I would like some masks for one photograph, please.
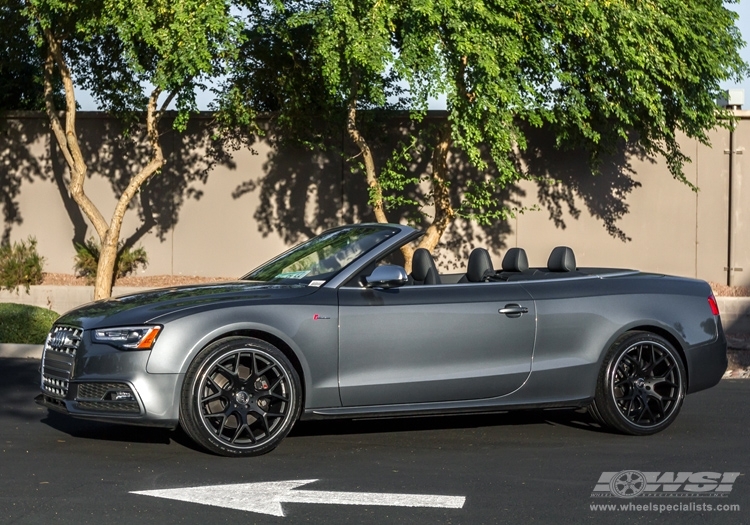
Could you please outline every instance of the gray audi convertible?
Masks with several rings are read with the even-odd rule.
[[[568,247],[553,248],[545,267],[529,267],[524,249],[510,248],[496,269],[486,249],[473,249],[462,274],[440,274],[428,250],[414,251],[411,274],[406,273],[400,247],[417,240],[423,233],[403,225],[363,224],[334,228],[289,250],[234,282],[161,289],[90,303],[59,317],[45,342],[42,360],[40,404],[71,416],[111,422],[183,429],[194,441],[211,452],[227,456],[254,456],[276,448],[298,419],[351,418],[503,411],[522,408],[587,408],[595,420],[614,431],[643,436],[661,431],[676,419],[686,395],[716,385],[727,366],[726,343],[715,298],[704,281],[618,269],[577,267],[574,252]]]

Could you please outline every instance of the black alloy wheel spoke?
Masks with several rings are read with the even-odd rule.
[[[230,442],[232,444],[234,444],[238,438],[239,438],[243,431],[247,426],[247,425],[248,424],[244,423],[239,425],[235,432]]]
[[[663,397],[659,394],[653,389],[647,392],[647,396],[651,399],[654,399],[660,401],[662,398]]]
[[[283,421],[289,414],[291,397],[288,388],[290,381],[285,369],[274,360],[262,352],[249,349],[242,349],[226,355],[214,362],[202,376],[202,381],[198,386],[198,403],[204,423],[216,438],[225,445],[235,447],[253,447],[260,446],[274,438],[273,434],[277,428],[283,428]],[[269,384],[268,388],[256,388],[256,383]]]
[[[262,415],[259,419],[262,423],[265,434],[266,437],[270,436],[271,431],[268,422],[267,418],[267,414]]]
[[[228,418],[226,414],[223,414],[223,417],[220,425],[216,432],[217,436],[221,437],[223,434],[226,424]]]
[[[630,363],[630,370],[623,369],[623,373],[627,376],[632,376],[636,374],[638,368],[640,368],[640,359],[636,360],[626,354],[622,356],[622,360]]]
[[[289,398],[286,396],[280,394],[272,393],[274,392],[269,392],[268,396],[281,401],[288,402]]]
[[[221,364],[217,364],[216,366],[220,375],[222,372],[228,375],[224,376],[231,382],[234,378],[236,375],[236,373],[228,369],[224,366]]]
[[[275,368],[276,365],[274,363],[270,363],[267,367],[262,370],[257,371],[257,376],[260,377],[266,374],[270,371]]]
[[[201,399],[202,404],[203,403],[207,403],[212,401],[223,397],[223,395],[221,391],[215,393]]]
[[[624,386],[622,385],[627,385],[631,382],[630,378],[624,378],[620,380],[616,382],[615,381],[614,387],[617,388]]]
[[[610,392],[621,415],[632,424],[645,427],[654,426],[667,419],[679,405],[681,386],[681,373],[674,356],[668,349],[655,342],[638,342],[621,353],[615,366],[610,385]]]
[[[652,398],[658,405],[658,412],[655,416],[663,418],[666,411],[664,404],[664,400],[660,397],[658,398]]]
[[[667,355],[663,354],[658,358],[655,361],[651,367],[651,371],[653,372],[662,362],[668,361],[668,359]]]
[[[635,422],[638,423],[641,421],[645,413],[648,408],[646,404],[641,403],[640,409],[636,418]]]
[[[656,422],[656,417],[648,403],[644,403],[644,412],[648,412],[648,413],[650,417],[649,421],[653,422],[652,423]]]
[[[222,392],[224,389],[216,383],[212,376],[207,376],[207,379],[213,387],[214,389],[220,391],[218,392]]]

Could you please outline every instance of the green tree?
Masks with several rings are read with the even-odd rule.
[[[96,299],[110,297],[121,227],[125,212],[141,186],[160,171],[165,162],[160,136],[159,123],[166,109],[175,104],[179,112],[174,127],[184,131],[190,112],[196,109],[195,100],[196,90],[206,80],[222,73],[224,61],[231,58],[237,46],[238,27],[227,0],[182,0],[178,2],[163,0],[25,0],[24,13],[44,58],[43,67],[45,106],[52,130],[70,172],[68,188],[72,197],[92,224],[101,244],[94,295]],[[123,133],[131,137],[135,146],[143,133],[149,158],[136,159],[135,165],[108,221],[84,191],[89,166],[80,145],[76,122],[76,85],[90,90],[103,109],[122,118],[125,125]],[[54,95],[55,76],[61,78],[65,96],[64,107],[58,108]]]
[[[419,205],[404,192],[424,181],[429,187],[424,196],[435,206],[420,246],[433,250],[452,221],[464,217],[485,225],[511,213],[499,197],[501,190],[525,176],[513,152],[525,149],[528,130],[547,125],[555,132],[559,147],[582,147],[589,151],[594,171],[601,157],[614,151],[619,142],[635,136],[648,155],[664,157],[674,178],[689,184],[682,170],[687,158],[678,145],[678,132],[707,144],[707,130],[733,124],[729,114],[715,106],[724,80],[739,80],[747,70],[737,51],[743,44],[735,24],[736,16],[721,0],[682,2],[671,0],[466,0],[307,0],[282,2],[266,10],[268,23],[249,28],[252,44],[271,40],[274,63],[283,65],[276,79],[255,68],[235,73],[235,109],[239,95],[248,106],[271,101],[279,113],[278,120],[290,130],[310,129],[299,109],[305,106],[344,129],[359,151],[357,162],[369,185],[370,203],[378,222],[387,222],[391,209],[404,204]],[[426,143],[431,165],[425,174],[415,174],[405,171],[416,140],[406,140],[388,161],[377,164],[364,123],[375,109],[407,109],[413,125],[422,121],[430,97],[444,97],[448,106],[445,126],[420,126],[432,133]],[[446,162],[451,151],[462,153],[483,175],[458,187]],[[256,45],[253,59],[264,61]],[[408,265],[412,250],[405,250]]]
[[[0,110],[42,110],[44,106],[44,88],[41,71],[42,71],[43,56],[36,47],[29,31],[29,21],[23,16],[22,9],[23,5],[21,0],[0,0],[0,27],[5,28],[0,34]]]

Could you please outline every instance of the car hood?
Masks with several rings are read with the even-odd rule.
[[[318,288],[301,285],[282,285],[257,282],[238,281],[231,282],[164,288],[106,299],[86,304],[68,312],[59,318],[55,323],[76,326],[85,329],[101,328],[107,326],[123,326],[155,322],[161,317],[182,313],[198,308],[219,308],[227,305],[238,306],[245,304],[271,303],[308,295],[315,292]]]

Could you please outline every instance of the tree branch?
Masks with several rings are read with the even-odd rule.
[[[45,63],[45,106],[55,135],[69,168],[71,176],[69,190],[73,198],[92,223],[99,236],[103,239],[106,235],[109,228],[103,216],[85,193],[83,187],[86,177],[87,167],[80,149],[76,129],[76,103],[74,87],[71,74],[62,52],[61,43],[53,34],[50,28],[45,28],[44,33],[48,48],[48,54]],[[65,92],[66,108],[65,128],[64,133],[58,117],[53,98],[53,77],[54,65],[56,65],[61,75]]]
[[[363,157],[365,168],[367,184],[371,190],[371,195],[374,194],[374,201],[372,205],[377,222],[386,224],[388,220],[385,214],[382,193],[382,189],[378,181],[376,169],[373,155],[365,139],[357,128],[356,117],[357,113],[356,104],[356,79],[352,81],[352,95],[348,103],[347,122],[347,130],[350,137],[358,147]]]

